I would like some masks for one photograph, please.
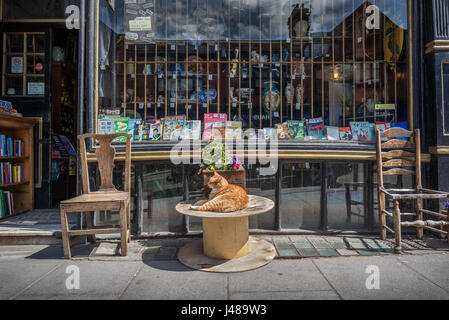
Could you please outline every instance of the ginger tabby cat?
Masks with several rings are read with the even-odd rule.
[[[210,178],[208,185],[212,190],[209,196],[209,200],[201,200],[191,207],[192,210],[200,211],[221,212],[226,213],[238,211],[247,208],[249,201],[248,195],[242,187],[230,184],[221,176],[217,172]]]

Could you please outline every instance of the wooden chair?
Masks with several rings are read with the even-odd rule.
[[[127,256],[127,244],[130,240],[129,226],[130,224],[130,185],[131,177],[130,173],[131,159],[131,135],[120,133],[103,135],[87,134],[79,136],[80,146],[82,176],[83,194],[77,197],[64,201],[60,203],[61,224],[64,253],[64,258],[71,259],[71,244],[70,237],[75,236],[88,237],[90,242],[95,242],[95,234],[103,234],[120,233],[121,243],[121,256]],[[113,174],[115,151],[111,144],[114,139],[122,136],[127,137],[124,179],[124,191],[118,191],[113,184]],[[99,147],[95,150],[101,180],[101,184],[97,192],[91,192],[90,188],[86,152],[86,147],[85,140],[92,137],[98,141]],[[120,212],[120,226],[95,227],[93,223],[94,210],[108,210]],[[72,212],[86,212],[87,229],[83,230],[69,230],[67,214]]]
[[[443,234],[447,234],[447,232],[434,228],[441,227],[449,223],[445,221],[441,221],[423,220],[423,214],[426,214],[443,219],[446,215],[428,210],[423,209],[423,200],[428,199],[448,199],[449,193],[426,189],[422,188],[421,170],[420,133],[419,128],[413,132],[398,128],[392,128],[383,132],[376,131],[377,175],[378,173],[378,208],[381,239],[385,240],[387,235],[387,231],[395,234],[395,253],[402,253],[401,238],[401,227],[417,227],[417,238],[422,239],[424,229]],[[384,176],[391,176],[393,175],[408,175],[415,176],[415,183],[416,187],[413,189],[385,189],[384,184]],[[416,212],[412,213],[402,213],[399,204],[399,200],[413,200],[415,203]],[[401,222],[401,216],[413,216],[418,219],[413,222]],[[386,216],[392,217],[394,224],[394,231],[386,225]],[[392,201],[394,207],[393,212],[386,211],[386,199]],[[389,138],[388,142],[382,142],[380,138]],[[409,140],[398,139],[396,138],[406,138]]]

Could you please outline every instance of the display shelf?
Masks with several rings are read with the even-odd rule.
[[[0,189],[6,189],[13,192],[15,215],[34,209],[34,127],[38,121],[34,119],[3,114],[0,114],[0,133],[12,138],[18,139],[23,141],[23,156],[19,157],[1,157],[0,161],[19,161],[23,166],[23,182],[0,185]]]

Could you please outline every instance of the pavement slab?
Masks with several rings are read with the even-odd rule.
[[[64,297],[68,299],[76,298],[78,296],[84,295],[92,297],[101,296],[112,296],[117,299],[134,275],[141,267],[140,262],[76,261],[64,261],[64,264],[24,291],[20,295],[21,298],[30,296],[37,297],[42,296],[46,299],[52,299],[52,297]],[[80,285],[79,289],[69,290],[66,285],[66,281],[73,273],[69,267],[73,268],[73,266],[78,267],[80,279],[79,283]]]
[[[176,261],[151,261],[145,263],[135,278],[130,283],[126,290],[120,298],[126,300],[131,299],[148,300],[159,299],[166,300],[183,300],[187,299],[200,300],[221,300],[227,298],[226,286],[227,280],[227,275],[197,271],[189,268]]]
[[[381,299],[393,300],[398,299],[423,300],[434,299],[449,299],[448,292],[429,281],[421,275],[415,272],[406,266],[395,256],[383,256],[381,257],[369,257],[314,260],[314,262],[326,278],[333,286],[341,297],[344,299],[366,300]],[[369,266],[377,267],[379,271],[379,290],[375,289],[367,289],[366,285],[368,278],[373,273],[365,273]],[[444,271],[443,274],[448,274],[448,271]],[[426,260],[425,256],[420,259]]]

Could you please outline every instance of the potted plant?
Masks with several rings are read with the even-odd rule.
[[[229,151],[227,145],[211,139],[202,150],[202,162],[199,174],[203,174],[204,187],[205,195],[208,197],[211,190],[208,186],[209,179],[213,176],[215,171],[226,179],[231,184],[238,185],[245,189],[246,189],[246,180],[245,169],[240,165],[240,160]]]

